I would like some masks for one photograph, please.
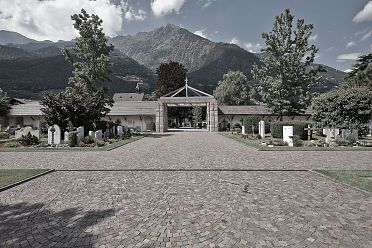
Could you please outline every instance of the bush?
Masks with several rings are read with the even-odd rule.
[[[291,121],[287,122],[274,122],[270,124],[270,128],[271,134],[273,138],[283,138],[283,126],[293,126],[293,135],[297,135],[303,140],[307,140],[308,138],[307,131],[305,131],[305,129],[309,123],[308,122],[294,121]]]
[[[19,143],[23,145],[24,146],[30,146],[39,144],[39,141],[37,137],[33,135],[32,136],[30,132],[29,131],[27,135],[22,135],[21,138],[18,139]]]
[[[100,140],[99,139],[96,143],[96,144],[98,147],[102,147],[105,146],[105,142]]]
[[[245,125],[246,133],[252,133],[252,126],[254,126],[254,132],[257,133],[258,133],[259,129],[259,122],[261,121],[261,117],[255,116],[249,116],[245,118],[244,117],[243,122],[244,127]]]
[[[335,141],[335,143],[339,146],[349,146],[353,144],[354,143],[350,140],[346,139],[344,139],[337,137]]]
[[[321,139],[314,141],[314,145],[323,147],[324,145],[325,143],[326,145],[326,139],[325,138],[321,138]]]
[[[266,143],[269,145],[280,146],[288,146],[288,143],[282,140],[270,140]]]
[[[94,138],[90,136],[86,136],[84,139],[84,143],[87,144],[91,144],[95,143],[95,142]]]
[[[293,138],[293,146],[298,147],[299,147],[303,146],[303,142],[298,135],[294,135]]]
[[[70,132],[69,133],[69,138],[68,143],[70,147],[76,147],[78,145],[77,142],[77,138],[76,134],[78,134],[74,131]]]
[[[304,147],[313,147],[316,145],[311,141],[304,141],[303,144]]]
[[[6,132],[0,132],[0,139],[9,139],[9,134]]]
[[[14,141],[12,142],[8,142],[3,145],[5,148],[14,148],[23,146],[18,142],[14,142]]]

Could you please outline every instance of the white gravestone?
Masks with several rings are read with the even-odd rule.
[[[326,143],[329,144],[330,142],[335,140],[336,138],[340,133],[340,129],[330,128],[326,128],[328,129],[323,129],[323,134],[326,135]]]
[[[40,131],[38,130],[33,130],[32,127],[25,127],[23,128],[15,131],[15,138],[18,139],[22,137],[22,135],[26,136],[29,133],[34,136],[36,136],[39,140],[40,138]]]
[[[55,124],[55,125],[49,127],[48,130],[48,144],[60,144],[61,140],[61,131],[59,126]],[[52,132],[52,129],[54,129],[54,132]]]
[[[79,144],[82,140],[83,142],[84,136],[84,128],[85,127],[81,126],[77,128],[77,135],[76,133],[77,137],[77,144]]]
[[[259,123],[259,134],[263,140],[265,137],[265,123],[262,119]]]
[[[66,131],[64,133],[64,142],[67,143],[69,142],[69,133],[70,132]]]
[[[341,131],[341,135],[342,139],[347,139],[352,138],[356,140],[358,140],[358,130],[356,129],[351,130],[347,129],[342,129]]]
[[[121,137],[123,134],[123,126],[117,126],[117,135]]]
[[[95,136],[95,132],[93,131],[89,131],[89,134],[88,135],[92,138],[96,137]]]
[[[288,143],[289,146],[293,146],[293,126],[283,126],[283,141]]]
[[[245,135],[246,134],[245,130],[245,126],[243,124],[242,129],[242,134]]]
[[[97,130],[95,133],[95,139],[98,140],[102,140],[102,130]]]

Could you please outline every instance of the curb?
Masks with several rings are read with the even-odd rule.
[[[50,173],[55,171],[54,169],[50,169],[46,171],[35,175],[22,180],[6,186],[0,188],[0,192],[1,192],[14,187],[24,183],[32,180],[42,176]]]
[[[145,169],[147,168],[142,169],[138,169],[132,168],[134,169],[57,169],[54,171],[63,172],[308,172],[308,170],[306,169],[222,169],[224,168],[218,169],[189,169],[185,168],[175,169],[159,169],[153,168]]]
[[[372,196],[372,192],[367,191],[363,189],[357,187],[337,180],[333,177],[328,176],[316,171],[312,170],[308,170],[308,172],[313,173],[317,175],[332,181],[332,182],[343,185],[344,186],[352,188],[355,190],[359,191],[365,194]]]

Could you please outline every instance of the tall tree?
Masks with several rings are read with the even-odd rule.
[[[203,115],[205,111],[203,111],[203,106],[193,106],[192,109],[192,117],[196,125],[196,127],[198,127],[198,123],[202,122],[205,117],[205,115]]]
[[[360,56],[357,61],[358,63],[354,65],[352,70],[348,75],[346,78],[346,86],[349,87],[368,87],[371,91],[372,89],[372,53],[368,53],[370,54]]]
[[[258,81],[258,90],[264,103],[272,112],[280,115],[281,119],[283,115],[290,115],[303,113],[304,109],[311,103],[312,94],[311,89],[320,79],[318,73],[325,70],[320,66],[316,68],[309,66],[313,64],[315,55],[319,50],[313,45],[309,45],[309,38],[312,34],[313,24],[305,24],[304,20],[297,20],[296,31],[292,25],[294,16],[290,14],[290,10],[286,9],[281,15],[276,17],[272,31],[268,33],[263,33],[262,36],[266,44],[266,48],[261,50],[266,53],[263,58],[264,66],[254,65],[252,72],[254,79]]]
[[[177,62],[171,61],[168,63],[163,63],[156,69],[156,73],[158,77],[157,79],[156,86],[156,97],[160,97],[183,86],[184,86],[186,77],[187,69],[181,64]]]
[[[230,71],[223,75],[223,80],[218,82],[218,86],[216,88],[213,93],[214,96],[217,100],[220,105],[249,105],[251,102],[251,97],[250,87],[246,76],[242,72],[238,71]]]
[[[0,116],[5,115],[6,115],[10,108],[9,100],[9,96],[8,98],[7,93],[0,88]]]
[[[113,46],[109,44],[101,27],[103,21],[95,14],[90,15],[83,8],[80,14],[74,14],[71,18],[74,22],[74,27],[79,31],[80,37],[77,38],[76,47],[73,49],[76,56],[72,56],[69,50],[65,49],[63,51],[67,60],[71,62],[74,68],[73,75],[69,80],[69,86],[62,92],[57,94],[46,92],[41,101],[43,106],[42,110],[48,124],[57,124],[65,128],[70,121],[75,127],[84,126],[87,128],[91,128],[94,122],[98,121],[110,111],[109,106],[112,106],[113,100],[108,94],[107,88],[99,86],[109,79],[109,76],[111,64],[109,60],[109,53],[113,50]],[[76,61],[73,60],[77,57]]]
[[[365,87],[358,87],[356,88],[344,88],[336,89],[321,95],[313,99],[313,120],[316,122],[317,126],[322,128],[327,127],[340,128],[353,129],[366,130],[367,124],[372,115],[372,93]]]

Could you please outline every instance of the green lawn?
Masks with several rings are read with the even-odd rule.
[[[367,191],[372,192],[372,170],[321,170],[317,170],[317,172],[318,172],[336,179],[336,181],[343,182]]]
[[[43,172],[48,171],[45,169],[0,169],[0,188],[20,181],[25,179],[36,175]]]

